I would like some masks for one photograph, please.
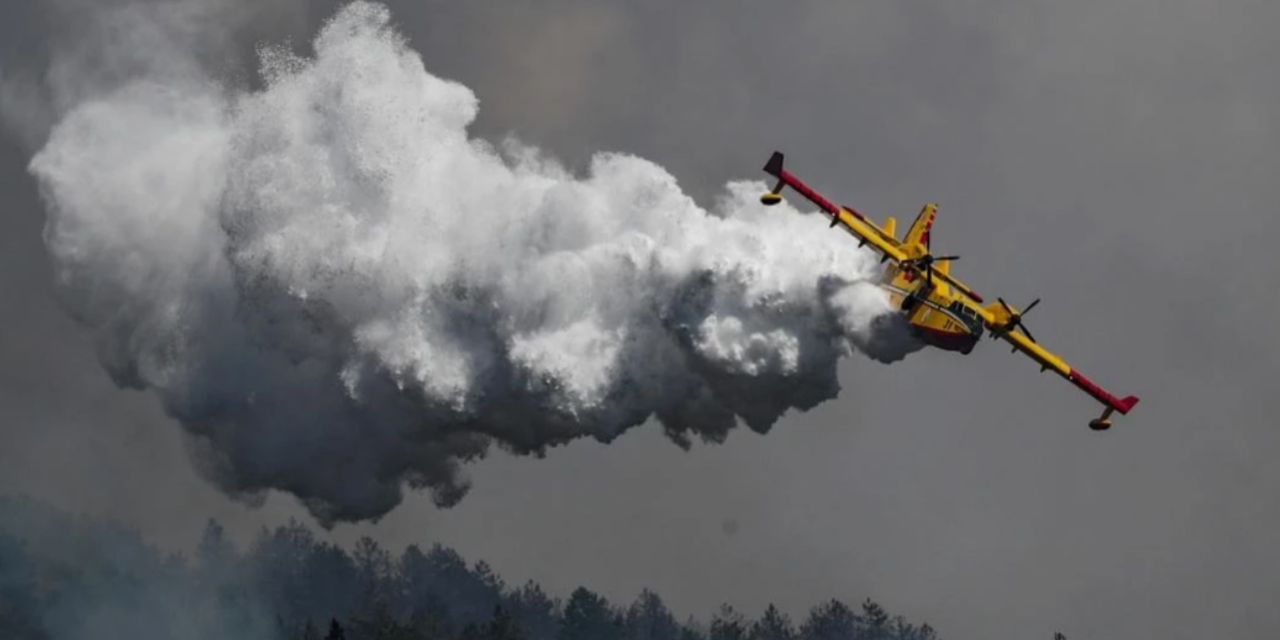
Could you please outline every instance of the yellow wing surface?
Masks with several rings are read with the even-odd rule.
[[[775,151],[763,169],[778,180],[772,191],[762,196],[762,203],[773,204],[780,201],[783,188],[791,187],[831,216],[831,227],[839,226],[859,239],[859,246],[871,245],[883,255],[882,262],[891,259],[904,269],[920,270],[921,265],[933,266],[932,257],[929,252],[930,230],[938,207],[933,204],[926,205],[902,241],[894,237],[896,222],[890,217],[883,228],[850,207],[837,205],[819,194],[785,169],[783,155]],[[975,302],[971,305],[982,318],[985,326],[996,337],[1000,337],[1012,345],[1015,352],[1020,351],[1041,365],[1042,371],[1051,369],[1104,405],[1105,409],[1101,417],[1090,422],[1091,429],[1101,430],[1111,427],[1109,418],[1114,410],[1126,415],[1139,400],[1134,396],[1118,399],[1094,383],[1059,357],[1040,346],[1021,324],[1022,314],[1002,301],[982,306],[983,298],[969,287],[950,275],[945,262],[939,262],[940,268],[930,268],[931,277],[944,281],[956,291]]]
[[[1102,416],[1090,422],[1090,427],[1096,430],[1105,430],[1111,426],[1110,417],[1116,411],[1125,416],[1139,401],[1138,397],[1130,395],[1122,399],[1111,394],[1065,362],[1062,358],[1041,347],[1021,324],[1022,315],[1039,301],[1034,302],[1025,310],[1020,312],[1006,304],[1001,298],[996,302],[978,310],[986,325],[993,335],[1003,339],[1012,345],[1015,352],[1020,351],[1041,365],[1041,371],[1052,370],[1105,406]]]
[[[901,241],[894,237],[895,220],[891,217],[887,219],[885,227],[881,227],[851,207],[837,205],[815,191],[784,168],[784,155],[775,151],[764,168],[765,172],[777,178],[778,182],[772,191],[762,196],[762,203],[771,204],[781,201],[780,192],[788,186],[798,192],[831,216],[830,227],[840,226],[859,239],[859,246],[871,245],[883,255],[882,262],[891,259],[904,268],[917,269],[920,261],[928,258],[929,231],[937,211],[937,204],[926,205],[908,232],[906,240]],[[940,279],[979,304],[984,299],[969,287],[949,274],[946,269],[933,269],[933,277]]]
[[[842,226],[849,232],[858,237],[860,246],[870,244],[887,257],[900,262],[910,257],[901,248],[903,244],[894,237],[892,230],[886,230],[851,208],[838,206],[816,192],[783,168],[784,156],[780,153],[775,151],[763,170],[779,180],[774,190],[762,198],[763,203],[770,204],[778,202],[783,188],[790,187],[800,193],[832,217],[831,227]]]

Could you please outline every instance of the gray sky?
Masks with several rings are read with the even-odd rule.
[[[1105,387],[1144,401],[1106,435],[1085,428],[1096,407],[1086,396],[990,341],[969,357],[925,350],[889,367],[858,357],[843,364],[841,399],[784,419],[765,437],[740,429],[724,444],[682,452],[652,427],[637,429],[610,446],[580,441],[536,461],[495,455],[472,470],[474,489],[459,507],[441,512],[416,495],[378,525],[339,526],[332,535],[346,542],[367,532],[393,546],[440,540],[490,562],[512,583],[534,577],[560,593],[582,583],[626,601],[646,586],[662,593],[681,614],[707,614],[722,600],[756,614],[769,600],[796,611],[833,595],[854,603],[869,596],[958,640],[1048,637],[1055,630],[1074,638],[1274,637],[1280,630],[1280,552],[1271,542],[1280,536],[1274,374],[1280,353],[1268,333],[1280,263],[1273,254],[1280,159],[1279,5],[1261,0],[857,2],[563,2],[521,3],[391,2],[400,23],[433,72],[468,84],[481,98],[480,134],[514,133],[580,165],[594,150],[628,150],[665,166],[705,203],[727,179],[757,178],[770,150],[784,150],[791,169],[829,196],[874,216],[911,217],[926,200],[941,203],[934,246],[965,256],[953,269],[980,292],[1021,304],[1044,297],[1027,322],[1040,340]],[[43,217],[20,143],[9,139],[0,151],[0,290],[7,301],[0,319],[0,491],[25,491],[71,508],[118,515],[164,544],[187,544],[211,515],[243,535],[302,513],[288,497],[274,496],[259,510],[231,503],[196,478],[178,429],[147,395],[116,390],[95,362],[92,344],[57,307],[40,235]],[[29,2],[0,8],[0,69],[35,69],[53,23],[34,24]],[[305,22],[327,14],[316,2],[307,13],[281,10],[252,37],[306,34]],[[727,518],[741,525],[731,538],[721,528]]]

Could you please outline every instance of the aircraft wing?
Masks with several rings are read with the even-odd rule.
[[[1042,372],[1050,369],[1104,405],[1105,409],[1102,417],[1091,422],[1089,426],[1100,430],[1110,427],[1109,418],[1113,411],[1117,411],[1124,416],[1140,401],[1137,396],[1128,396],[1122,399],[1111,394],[1065,362],[1062,358],[1041,347],[1030,335],[1019,330],[1021,315],[1001,300],[980,310],[987,328],[996,336],[1011,344],[1014,352],[1020,351],[1041,365]]]
[[[984,302],[984,299],[975,291],[967,285],[950,275],[948,271],[941,269],[934,269],[933,277],[945,282],[955,290],[965,294],[976,302]]]
[[[886,257],[900,262],[909,258],[901,249],[901,242],[894,238],[892,232],[882,228],[852,208],[835,204],[821,195],[783,168],[784,157],[782,153],[775,151],[764,168],[765,172],[779,179],[778,187],[774,188],[774,193],[780,192],[782,187],[790,187],[805,197],[832,217],[831,227],[840,226],[859,239],[859,246],[872,245]]]
[[[1020,351],[1038,363],[1043,371],[1051,369],[1104,405],[1105,409],[1101,417],[1090,422],[1091,429],[1101,430],[1111,427],[1109,418],[1113,412],[1128,413],[1140,400],[1135,396],[1117,398],[1068,365],[1063,359],[1040,346],[1021,325],[1021,314],[999,299],[999,303],[977,308],[987,329],[1013,346],[1014,352]],[[909,254],[905,245],[893,235],[893,221],[888,221],[884,229],[852,208],[837,205],[819,194],[783,167],[784,155],[775,151],[763,170],[778,180],[777,185],[760,199],[766,204],[774,204],[780,201],[782,189],[789,187],[800,193],[831,217],[831,227],[839,226],[859,239],[859,246],[871,245],[884,255],[882,261],[892,259],[905,268],[919,270],[917,263],[923,256]],[[984,300],[969,287],[949,275],[946,269],[931,269],[932,277],[940,279],[980,304]],[[912,251],[919,254],[918,243]]]
[[[907,268],[919,270],[908,261],[913,257],[904,251],[902,242],[895,237],[892,221],[887,222],[885,229],[851,207],[837,205],[818,193],[783,167],[784,155],[775,151],[764,168],[765,172],[777,178],[778,182],[771,193],[765,195],[762,201],[769,203],[778,202],[778,194],[786,187],[790,187],[815,204],[831,217],[831,227],[839,226],[859,240],[859,246],[871,245],[883,255],[881,262],[891,259]],[[934,269],[934,277],[945,281],[952,287],[980,303],[984,301],[978,293],[944,271]]]

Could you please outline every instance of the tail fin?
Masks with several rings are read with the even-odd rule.
[[[930,232],[938,209],[937,205],[933,203],[929,203],[924,206],[909,229],[907,234],[904,238],[904,243],[910,244],[915,243],[923,244],[927,249],[930,245]]]
[[[774,151],[764,168],[766,173],[775,177],[781,177],[784,161],[784,155],[780,152]]]
[[[1126,414],[1139,402],[1139,398],[1136,396],[1130,395],[1118,402],[1116,407],[1122,414]]]

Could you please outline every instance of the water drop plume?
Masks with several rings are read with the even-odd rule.
[[[916,349],[875,285],[876,259],[819,219],[785,204],[769,209],[757,203],[763,182],[731,182],[709,210],[694,202],[663,167],[625,153],[599,153],[579,176],[536,149],[512,140],[495,145],[468,134],[480,104],[468,87],[433,75],[396,30],[386,6],[359,1],[344,7],[320,30],[306,59],[278,46],[260,50],[261,86],[250,91],[221,80],[175,39],[155,39],[152,54],[168,61],[106,90],[85,91],[59,118],[30,165],[47,203],[47,240],[67,308],[93,332],[102,363],[119,385],[153,391],[192,438],[195,459],[206,477],[233,496],[252,501],[270,489],[294,493],[322,523],[379,518],[400,502],[406,488],[429,490],[437,505],[452,506],[469,490],[462,465],[497,445],[527,455],[586,436],[608,442],[630,428],[655,420],[675,442],[720,441],[739,423],[764,433],[789,409],[805,410],[838,395],[837,361],[855,352],[891,362]]]

